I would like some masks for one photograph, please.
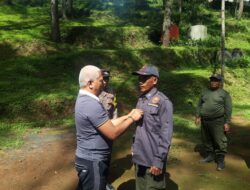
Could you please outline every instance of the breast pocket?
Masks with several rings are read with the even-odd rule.
[[[151,106],[149,110],[149,113],[152,115],[158,115],[159,107],[157,107]]]
[[[150,115],[149,118],[150,116],[150,122],[149,127],[151,132],[159,134],[158,133],[160,132],[160,128],[159,113],[159,107],[154,107],[152,106],[149,111]]]

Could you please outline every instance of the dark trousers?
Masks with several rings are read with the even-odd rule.
[[[109,169],[108,162],[100,161],[93,161],[87,160],[80,158],[76,158],[76,162],[75,166],[78,173],[79,182],[76,190],[105,190],[105,188],[107,183],[108,167]]]
[[[225,155],[227,152],[227,138],[224,131],[224,117],[219,117],[221,118],[211,119],[202,119],[201,122],[201,135],[203,144],[205,147],[206,152],[210,153],[214,153],[217,155]]]
[[[165,169],[163,169],[163,173],[161,175],[157,176],[152,175],[149,171],[150,168],[144,166],[136,165],[135,164],[135,169],[136,177],[135,175],[136,181],[136,190],[165,190],[166,186],[166,180],[165,173]]]

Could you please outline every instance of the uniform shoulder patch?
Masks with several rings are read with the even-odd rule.
[[[160,102],[160,98],[158,96],[154,96],[151,101],[153,104],[158,104]]]

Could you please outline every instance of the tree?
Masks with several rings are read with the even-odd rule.
[[[73,13],[73,0],[67,0],[67,10],[68,16],[72,17]]]
[[[4,0],[5,4],[10,5],[14,4],[12,2],[12,0],[5,0],[5,2]]]
[[[225,0],[222,0],[221,3],[221,74],[223,78],[222,85],[223,88],[224,80],[224,68],[225,66],[224,63],[225,65],[224,61],[225,63],[224,59],[225,53],[224,54],[225,50]]]
[[[239,20],[242,16],[244,7],[244,0],[239,0],[239,7],[237,17]]]
[[[171,23],[171,10],[173,2],[173,0],[165,0],[164,5],[165,3],[164,13],[163,26],[163,30],[162,43],[164,47],[168,47],[170,42],[169,30]]]
[[[59,42],[60,40],[60,28],[59,24],[58,7],[58,0],[51,0],[51,37],[54,42]]]
[[[64,19],[68,19],[68,17],[72,17],[73,13],[73,0],[62,0],[62,15]]]
[[[67,19],[67,0],[62,0],[62,15],[64,19]]]
[[[179,10],[179,11],[180,16],[182,12],[183,0],[178,0]]]

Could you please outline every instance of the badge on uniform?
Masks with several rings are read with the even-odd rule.
[[[151,101],[153,103],[148,103],[148,105],[156,107],[158,107],[158,102],[159,104],[160,98],[156,96],[154,97],[153,97]]]
[[[154,104],[158,104],[160,100],[160,98],[156,96],[152,98],[152,103]]]

